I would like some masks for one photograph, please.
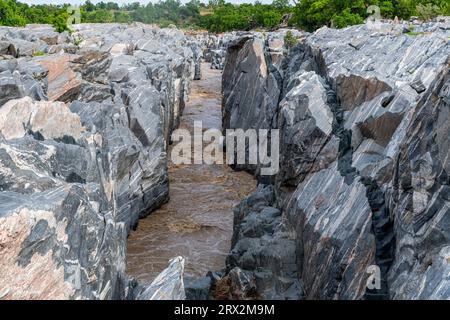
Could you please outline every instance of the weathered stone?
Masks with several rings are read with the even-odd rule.
[[[295,242],[288,238],[283,229],[279,229],[281,218],[281,211],[273,206],[275,200],[274,189],[270,186],[260,185],[256,191],[242,202],[235,210],[234,222],[235,226],[232,242],[232,249],[227,259],[227,267],[229,274],[236,269],[234,283],[231,276],[231,289],[237,291],[233,296],[239,298],[244,298],[250,295],[265,299],[300,299],[303,295],[302,284],[297,280],[296,255]],[[246,284],[242,284],[240,280],[241,268],[245,271]],[[295,291],[294,287],[300,290],[295,293],[290,291]]]
[[[318,171],[326,167],[337,158],[339,142],[331,133],[334,121],[334,117],[328,104],[327,91],[323,80],[313,72],[307,72],[302,74],[297,74],[292,77],[299,83],[292,87],[280,103],[280,116],[277,124],[281,131],[280,150],[283,150],[281,161],[281,172],[279,176],[283,183],[296,186],[306,175]]]
[[[136,293],[136,300],[184,300],[186,297],[183,278],[184,274],[184,259],[181,257],[176,257],[171,260],[168,267],[158,275],[152,283],[148,287],[144,287],[143,291]]]
[[[0,54],[5,55],[9,55],[15,57],[17,57],[18,56],[17,51],[15,47],[12,42],[6,41],[0,41]]]
[[[0,235],[2,259],[0,273],[0,287],[6,289],[5,299],[65,299],[72,298],[111,299],[120,297],[121,276],[124,272],[125,264],[121,263],[124,258],[124,250],[112,244],[124,237],[126,233],[122,225],[115,223],[109,207],[99,210],[100,191],[93,186],[72,185],[67,187],[59,187],[29,196],[14,192],[1,192],[2,204],[0,211]],[[87,250],[97,254],[85,254]],[[103,268],[95,268],[100,264]]]
[[[81,87],[82,81],[81,76],[71,68],[70,63],[73,57],[67,54],[62,54],[64,55],[50,56],[37,60],[41,65],[48,70],[48,97],[50,100],[68,102],[77,98]]]
[[[210,277],[203,277],[198,279],[185,278],[184,283],[186,294],[186,300],[209,300],[210,296],[211,284],[212,281]]]
[[[228,259],[229,269],[236,265],[255,274],[259,296],[335,299],[449,298],[448,283],[439,272],[444,272],[449,242],[445,233],[448,214],[446,176],[448,133],[448,76],[449,36],[448,29],[435,22],[419,26],[423,36],[411,37],[401,34],[401,25],[380,23],[380,32],[375,33],[367,25],[355,26],[340,30],[323,27],[312,34],[300,38],[299,44],[289,49],[282,47],[278,32],[265,34],[253,33],[237,37],[228,47],[223,76],[223,128],[280,129],[280,172],[273,178],[262,177],[255,166],[245,165],[238,167],[255,173],[261,181],[273,182],[275,199],[264,205],[280,209],[281,217],[266,217],[255,205],[255,201],[243,200],[235,214],[235,231],[232,250]],[[377,264],[381,273],[381,288],[367,289],[368,270]],[[279,290],[275,293],[263,288],[280,288],[286,275],[290,289]],[[261,189],[248,199],[260,199]],[[273,270],[285,270],[282,277]],[[273,265],[264,256],[272,257]]]
[[[69,136],[76,140],[80,138],[83,131],[84,131],[78,116],[70,112],[69,108],[63,103],[41,102],[33,102],[28,96],[18,100],[12,100],[5,104],[0,110],[0,132],[7,140],[24,137],[30,131],[42,137],[42,139],[61,138],[65,136]]]
[[[2,256],[0,291],[2,298],[51,299],[132,299],[136,288],[143,288],[125,274],[125,248],[127,235],[137,224],[139,217],[143,217],[168,200],[168,182],[166,149],[171,131],[176,128],[194,75],[194,44],[178,31],[174,33],[146,26],[82,25],[70,37],[50,32],[47,27],[7,28],[7,42],[13,44],[22,58],[16,59],[8,56],[0,62],[0,208],[0,249]],[[134,49],[134,45],[119,55],[118,44],[133,43],[143,39],[156,43],[165,55]],[[179,298],[185,296],[182,284],[182,260],[178,259],[172,264],[180,273],[181,286],[171,293],[165,292],[164,297]],[[38,50],[50,54],[42,56],[24,50]],[[55,44],[50,51],[48,43]]]
[[[450,81],[449,64],[446,70],[437,78],[424,95],[415,111],[401,147],[400,153],[394,164],[394,174],[389,187],[387,196],[390,210],[395,220],[394,230],[396,239],[395,256],[388,278],[391,290],[391,294],[394,299],[449,299],[450,285],[447,275],[449,268],[449,254],[450,192],[448,174],[450,168],[449,153],[450,131],[449,123],[450,97]]]
[[[0,73],[0,106],[6,102],[11,99],[15,99],[23,96],[23,94],[20,85],[20,80],[17,79],[17,73],[14,77],[10,70],[7,70]]]
[[[231,298],[240,300],[244,300],[253,297],[256,291],[256,285],[254,277],[252,273],[244,271],[237,267],[235,267],[227,274],[230,280],[231,294]]]

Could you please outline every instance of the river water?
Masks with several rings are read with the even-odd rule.
[[[188,276],[201,276],[210,270],[219,270],[225,267],[225,259],[230,249],[233,226],[233,207],[256,188],[256,182],[252,176],[245,172],[235,172],[226,165],[176,165],[172,164],[169,156],[170,201],[146,218],[139,221],[138,229],[130,234],[127,244],[127,273],[144,282],[151,282],[167,265],[170,258],[180,255],[186,259],[185,270]],[[202,121],[203,130],[211,128],[221,129],[221,71],[209,69],[209,64],[202,63],[202,80],[192,82],[190,100],[186,106],[181,121],[180,127],[193,132],[194,121]]]

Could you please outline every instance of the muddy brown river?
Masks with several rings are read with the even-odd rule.
[[[137,230],[131,233],[127,243],[127,273],[144,282],[152,281],[167,265],[170,258],[180,255],[186,259],[185,270],[187,276],[204,276],[208,270],[218,270],[225,267],[225,259],[230,249],[233,226],[233,207],[256,188],[256,182],[251,175],[245,172],[235,172],[226,165],[172,165],[169,157],[170,201],[144,219],[140,220]],[[202,68],[202,80],[192,82],[190,98],[182,117],[180,127],[193,132],[194,121],[202,121],[203,130],[211,128],[221,129],[221,71],[209,69],[209,64],[203,63]]]

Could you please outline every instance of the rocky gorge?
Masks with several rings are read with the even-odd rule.
[[[0,257],[0,299],[349,299],[450,299],[450,195],[449,191],[450,19],[440,18],[433,22],[416,24],[387,22],[374,26],[368,24],[339,29],[322,28],[313,33],[283,29],[271,32],[236,32],[222,35],[194,34],[140,24],[80,24],[71,34],[54,32],[49,26],[31,25],[24,28],[0,27]],[[237,165],[232,168],[172,167],[168,159],[172,132],[198,118],[223,129],[263,129],[280,131],[280,171],[272,176],[261,175],[261,165]],[[183,224],[187,216],[195,221],[207,247],[214,248],[217,233],[223,233],[220,248],[228,239],[232,243],[228,254],[211,250],[215,256],[201,257],[202,245],[194,241],[183,258],[173,248],[186,239],[158,226]],[[186,278],[184,261],[216,261],[223,258],[223,269],[212,263],[197,269],[212,268],[205,277]],[[157,264],[148,280],[126,271],[131,256],[137,258],[133,265]],[[174,256],[165,270],[165,255],[147,250],[145,239],[151,238],[157,249],[164,243]],[[367,284],[372,270],[379,271],[380,285],[370,289]],[[211,64],[211,69],[223,69],[221,89],[217,75],[209,75],[202,60]],[[259,185],[253,189],[250,174],[255,177]],[[296,44],[286,42],[288,31]],[[141,220],[154,212],[154,220]],[[188,274],[197,265],[187,265]],[[214,221],[224,220],[230,228]]]

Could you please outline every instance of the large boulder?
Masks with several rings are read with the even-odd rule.
[[[22,59],[17,59],[9,58],[4,60],[0,60],[0,107],[9,100],[29,96],[35,100],[47,100],[47,87],[48,81],[47,79],[48,71],[37,63],[33,61],[29,61]]]
[[[232,241],[232,249],[227,259],[227,275],[229,290],[229,298],[239,298],[256,297],[266,299],[299,299],[303,297],[302,285],[298,278],[297,266],[298,256],[295,241],[291,240],[281,222],[281,211],[276,207],[274,187],[270,185],[259,185],[256,191],[240,203],[234,210],[234,229]]]

